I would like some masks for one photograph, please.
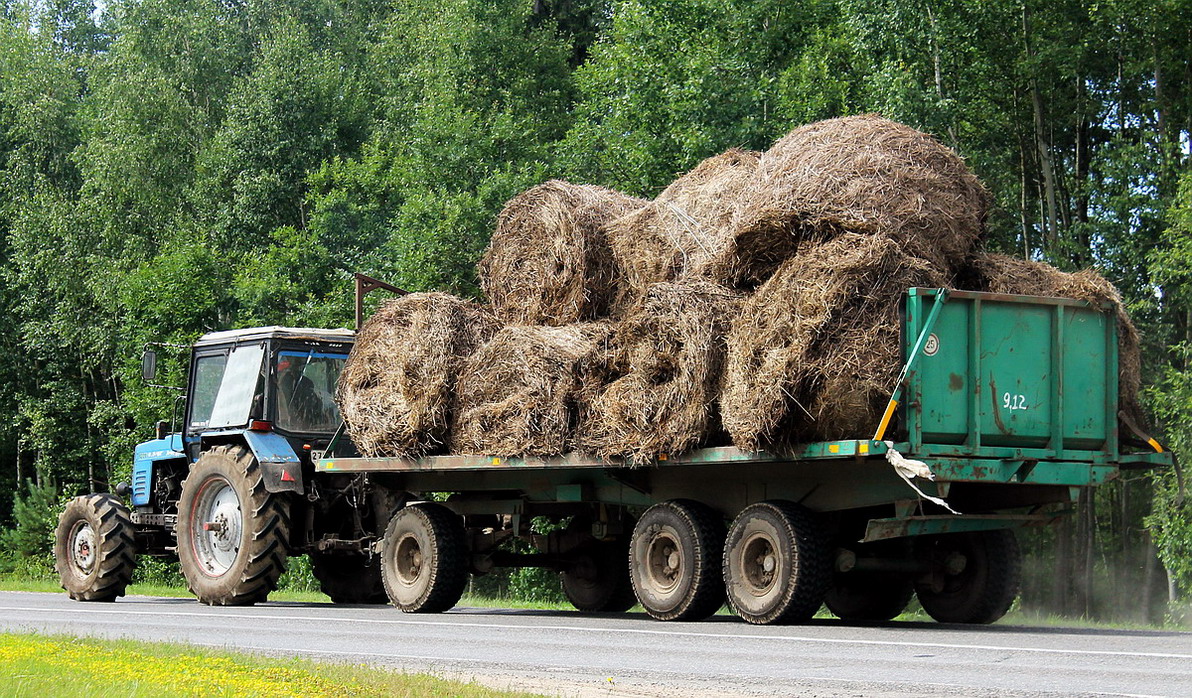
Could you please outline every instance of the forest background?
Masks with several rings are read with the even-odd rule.
[[[1146,402],[1155,432],[1180,453],[1192,443],[1192,0],[641,0],[0,0],[0,509],[0,567],[34,569],[44,560],[55,501],[128,478],[133,443],[150,437],[155,420],[169,418],[176,393],[143,385],[138,359],[147,342],[188,343],[207,330],[273,324],[337,327],[352,323],[352,272],[360,271],[407,289],[478,295],[474,265],[507,198],[552,176],[649,197],[702,159],[732,147],[762,149],[798,124],[870,110],[925,130],[958,151],[995,194],[988,246],[1071,269],[1095,267],[1119,286],[1144,337]],[[1077,513],[1055,530],[1030,534],[1024,604],[1066,614],[1157,620],[1177,612],[1192,589],[1192,516],[1171,473],[1134,472],[1080,500]],[[181,384],[182,360],[163,355],[170,383]]]

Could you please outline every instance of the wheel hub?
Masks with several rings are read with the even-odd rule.
[[[778,554],[773,542],[768,537],[761,534],[753,534],[742,547],[742,554],[741,565],[743,581],[751,593],[755,595],[762,595],[768,592],[774,584],[777,576],[776,571],[778,567]]]
[[[396,552],[395,566],[398,579],[403,585],[410,586],[417,582],[423,568],[424,557],[417,539],[413,534],[407,534],[399,541]]]
[[[243,519],[240,500],[234,488],[223,478],[214,478],[205,483],[200,493],[195,511],[195,519],[202,522],[200,526],[194,527],[192,536],[196,558],[206,573],[217,577],[226,573],[235,563],[239,553],[243,527]]]
[[[660,531],[651,539],[647,552],[647,568],[649,580],[652,586],[664,593],[669,592],[677,587],[682,577],[683,557],[681,548],[676,538],[667,531]]]
[[[85,574],[89,574],[94,567],[96,559],[96,538],[94,529],[86,521],[82,521],[77,524],[72,537],[72,548],[73,560],[76,567]]]

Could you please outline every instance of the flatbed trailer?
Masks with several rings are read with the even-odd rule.
[[[1075,300],[915,288],[907,292],[902,332],[904,370],[880,424],[863,438],[802,444],[782,451],[747,452],[731,447],[705,448],[679,454],[660,454],[647,464],[608,461],[575,452],[545,459],[453,454],[412,459],[355,457],[341,432],[314,466],[320,477],[358,478],[407,498],[376,543],[387,592],[396,605],[408,611],[442,611],[457,601],[466,575],[505,565],[539,565],[560,569],[568,598],[583,611],[623,611],[636,601],[661,620],[697,619],[715,611],[726,600],[741,617],[757,624],[808,619],[823,604],[843,619],[884,620],[901,613],[914,593],[931,616],[947,622],[991,622],[1004,615],[1018,592],[1019,553],[1012,529],[1051,524],[1070,510],[1081,489],[1106,483],[1127,469],[1170,465],[1170,455],[1118,411],[1118,326],[1111,310]],[[557,522],[556,530],[541,534],[530,522],[540,516]],[[534,551],[517,553],[510,539],[529,541]],[[453,493],[444,501],[431,501],[430,493]]]

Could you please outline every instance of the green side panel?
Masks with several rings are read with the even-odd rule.
[[[1051,382],[1053,340],[1052,323],[1054,313],[1051,307],[1017,303],[984,302],[980,307],[981,321],[979,337],[981,395],[978,403],[982,445],[1045,446],[1050,436],[1052,403]]]
[[[935,350],[933,354],[926,354],[919,359],[917,373],[923,394],[932,397],[928,400],[921,400],[923,440],[930,443],[962,444],[969,433],[969,402],[972,386],[968,370],[968,361],[970,338],[967,330],[969,309],[964,303],[948,303],[942,308],[934,329],[936,342],[928,347],[928,351]]]
[[[972,449],[987,447],[1060,450],[1116,450],[1116,323],[1113,316],[1079,301],[952,291],[932,330],[933,335],[908,378],[904,418],[909,440],[916,448],[924,444],[962,444]],[[913,288],[908,298],[904,344],[904,354],[917,337],[934,298],[935,290]]]
[[[1063,386],[1064,408],[1062,416],[1065,449],[1098,449],[1102,447],[1108,430],[1116,427],[1116,422],[1107,425],[1107,401],[1116,402],[1116,372],[1106,372],[1104,366],[1117,366],[1116,345],[1107,343],[1106,338],[1114,329],[1109,315],[1087,308],[1066,308],[1063,330]]]

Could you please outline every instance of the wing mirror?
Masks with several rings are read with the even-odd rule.
[[[143,353],[142,358],[142,374],[143,380],[147,383],[153,383],[156,378],[156,371],[157,359],[155,351],[146,349]]]

